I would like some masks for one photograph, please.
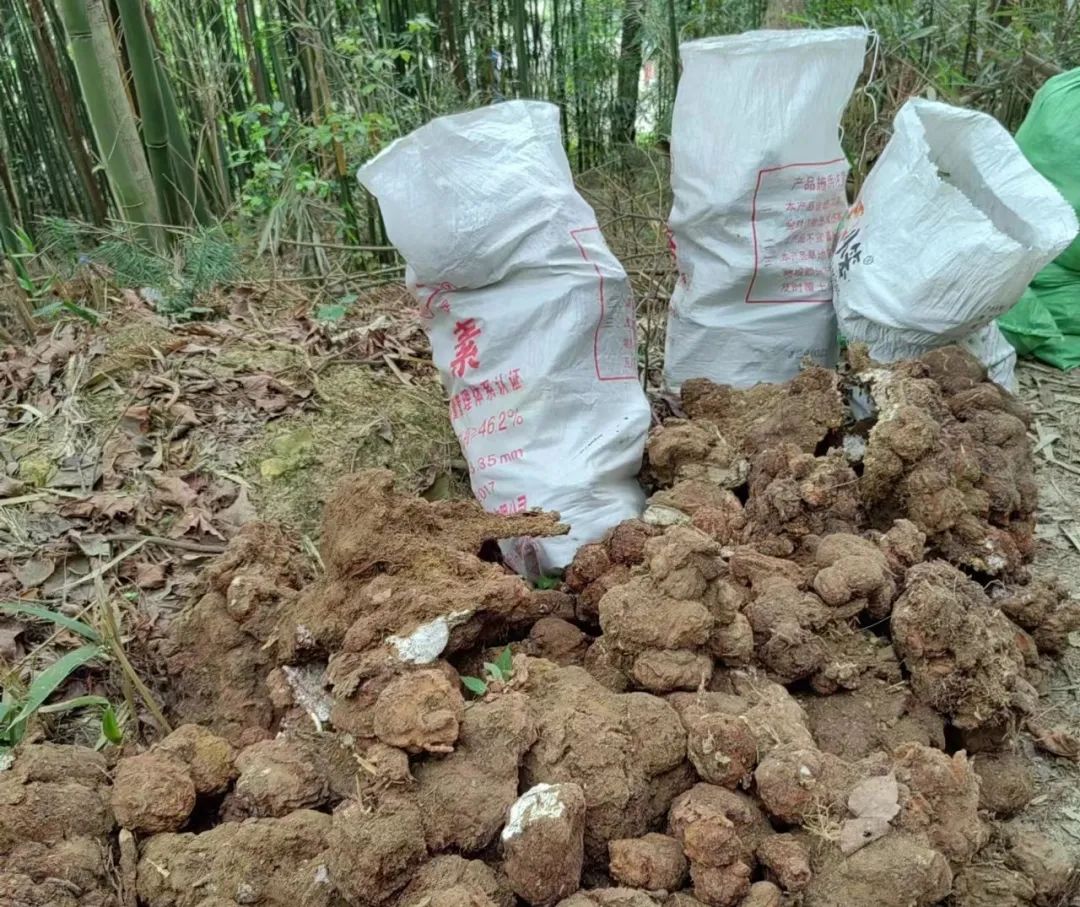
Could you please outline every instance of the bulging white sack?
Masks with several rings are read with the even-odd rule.
[[[651,413],[638,378],[633,301],[627,275],[606,246],[591,208],[577,193],[561,141],[557,106],[539,102],[513,101],[435,120],[392,144],[359,171],[359,181],[378,197],[389,237],[407,261],[406,282],[415,295],[450,405],[450,417],[469,467],[473,492],[488,511],[514,514],[537,507],[559,512],[572,529],[568,537],[546,540],[516,539],[502,547],[513,567],[532,577],[567,565],[580,545],[596,539],[618,522],[640,515],[644,498],[637,480]]]
[[[680,46],[683,68],[673,114],[671,142],[673,205],[669,221],[679,275],[669,310],[665,359],[665,382],[673,392],[688,378],[703,377],[740,387],[792,378],[806,355],[826,365],[835,365],[837,348],[829,264],[835,230],[847,206],[845,187],[849,167],[839,141],[840,118],[862,68],[868,32],[860,27],[823,30],[761,31],[689,42]]]
[[[1015,304],[1034,275],[1068,246],[1079,230],[1074,211],[1056,189],[1030,165],[1008,132],[989,115],[922,99],[910,99],[895,117],[893,136],[865,182],[838,235],[833,259],[834,301],[842,334],[850,341],[866,342],[874,359],[887,363],[951,343],[962,343],[987,365],[998,382],[1010,385],[1013,357],[1003,348],[1004,338],[990,322]]]

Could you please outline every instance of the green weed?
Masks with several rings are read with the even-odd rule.
[[[512,651],[508,644],[494,662],[484,662],[484,676],[480,678],[472,676],[462,676],[461,680],[464,687],[471,692],[481,697],[487,694],[493,683],[504,685],[510,682],[513,676]]]

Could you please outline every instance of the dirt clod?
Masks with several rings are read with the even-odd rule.
[[[537,722],[538,738],[525,757],[521,779],[527,784],[573,782],[585,791],[587,810],[585,838],[587,852],[594,860],[606,860],[608,840],[641,836],[664,813],[680,789],[668,789],[664,781],[670,777],[677,787],[683,783],[684,774],[670,774],[681,768],[686,757],[686,735],[676,712],[663,701],[645,693],[617,694],[605,688],[579,667],[560,668],[548,662],[530,660],[527,693]]]
[[[547,905],[571,894],[579,888],[584,858],[584,833],[586,806],[584,794],[577,784],[567,783],[550,785],[542,783],[530,788],[511,806],[501,836],[504,857],[503,868],[512,889],[519,897],[534,905]]]
[[[418,799],[426,839],[431,850],[437,852],[453,848],[467,854],[480,851],[493,841],[504,822],[507,811],[518,796],[519,766],[523,756],[537,739],[537,724],[522,693],[510,693],[488,701],[475,702],[465,709],[459,741],[454,751],[441,759],[422,762],[414,767]]]
[[[284,736],[256,743],[240,752],[236,763],[240,774],[226,808],[226,814],[233,819],[248,817],[280,817],[299,809],[317,808],[326,804],[330,796],[329,784],[323,769],[311,749],[300,742]]]
[[[814,877],[803,893],[805,907],[932,907],[948,895],[951,889],[953,876],[946,859],[916,836],[890,834],[846,857],[832,851],[815,866]]]
[[[651,833],[638,838],[614,840],[609,843],[609,874],[621,885],[653,891],[661,890],[676,891],[682,887],[687,876],[688,864],[679,841],[671,836]]]
[[[187,724],[178,728],[156,745],[155,750],[174,757],[186,764],[197,793],[201,795],[213,795],[222,793],[236,776],[235,751],[228,741],[197,725]]]
[[[297,542],[273,525],[257,523],[246,526],[230,543],[225,555],[206,573],[206,593],[173,620],[164,648],[174,701],[172,710],[186,722],[202,724],[239,746],[251,728],[272,729],[278,716],[264,681],[274,665],[273,654],[267,646],[281,611],[294,599],[307,573]]]
[[[413,797],[387,792],[373,805],[357,801],[348,801],[335,810],[327,836],[327,868],[335,886],[350,904],[374,907],[383,904],[408,883],[417,868],[427,857],[420,811]]]
[[[151,837],[142,848],[137,872],[139,901],[147,907],[221,907],[248,904],[270,907],[295,907],[300,904],[313,907],[336,907],[339,903],[328,867],[327,839],[332,817],[304,809],[278,819],[255,819],[240,823],[225,823],[201,834],[162,834]]]
[[[782,891],[774,884],[767,881],[760,881],[752,884],[749,892],[746,897],[741,903],[740,907],[781,907],[782,901]]]
[[[1008,852],[1006,858],[1007,865],[1031,879],[1035,888],[1034,903],[1040,907],[1052,907],[1067,902],[1070,897],[1080,892],[1080,868],[1066,849],[1045,835],[1023,825],[1013,824],[1008,833]]]
[[[982,588],[945,561],[931,561],[909,569],[904,589],[893,607],[891,627],[894,645],[910,671],[913,690],[918,697],[946,715],[960,728],[973,729],[1001,718],[1013,706],[1013,696],[1026,670],[1023,655],[1016,641],[1015,628],[1002,613],[992,606]]]
[[[979,798],[979,807],[997,817],[1007,818],[1024,809],[1035,795],[1035,783],[1029,762],[1021,754],[1014,752],[976,754],[972,759],[972,767],[980,781]]]
[[[803,844],[792,835],[782,834],[765,839],[758,848],[756,854],[759,861],[764,867],[770,878],[786,891],[795,892],[803,890],[809,883],[812,877],[812,872],[809,857]]]
[[[503,877],[481,860],[468,860],[455,855],[442,855],[434,858],[416,870],[405,889],[394,902],[395,907],[478,907],[514,907],[516,900]]]
[[[112,809],[120,825],[137,833],[155,833],[180,830],[188,820],[196,803],[196,789],[189,770],[183,762],[162,752],[150,752],[121,759],[115,774],[112,790]]]
[[[406,674],[390,682],[379,695],[374,708],[374,732],[383,743],[413,752],[449,752],[457,740],[464,711],[464,701],[461,694],[441,670],[425,670]]]

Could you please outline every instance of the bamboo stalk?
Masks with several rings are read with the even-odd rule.
[[[161,220],[153,179],[139,138],[134,118],[121,77],[109,23],[102,0],[61,0],[59,7],[70,44],[82,93],[90,118],[99,154],[118,207],[124,217],[142,224],[140,234],[156,247],[164,241],[161,231],[147,225]]]

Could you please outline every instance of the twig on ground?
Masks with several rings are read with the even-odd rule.
[[[172,539],[165,537],[134,534],[113,534],[105,537],[107,541],[130,542],[138,541],[147,544],[173,548],[190,552],[209,555],[222,553],[225,549],[225,545],[204,544],[182,539]]]
[[[60,596],[87,583],[92,582],[101,577],[146,545],[150,539],[146,537],[141,537],[140,541],[132,545],[104,564],[95,568],[85,575],[64,585],[57,590],[56,595]]]

